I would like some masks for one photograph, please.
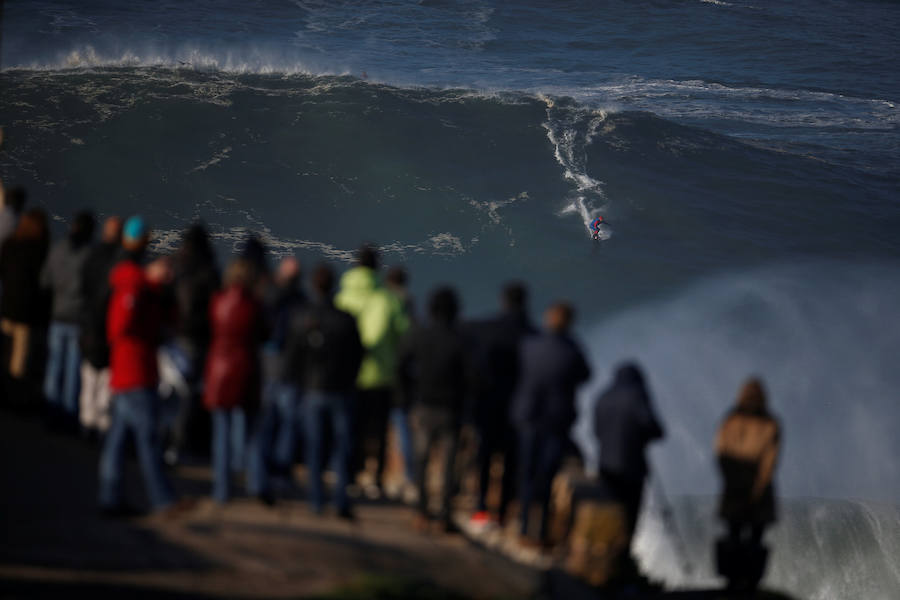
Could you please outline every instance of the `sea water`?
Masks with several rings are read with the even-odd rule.
[[[531,284],[534,315],[555,298],[569,298],[579,310],[576,334],[591,357],[595,377],[579,399],[585,415],[617,362],[630,357],[643,364],[669,436],[651,456],[706,574],[684,577],[650,500],[638,549],[646,569],[676,585],[709,580],[709,547],[717,531],[711,497],[718,489],[711,448],[714,431],[745,376],[762,376],[786,433],[777,484],[786,506],[771,539],[775,548],[768,584],[810,598],[892,598],[900,589],[897,442],[900,336],[896,297],[900,297],[900,76],[900,5],[894,2],[720,0],[569,2],[407,1],[185,2],[6,1],[0,49],[0,119],[6,139],[0,154],[0,179],[29,187],[32,202],[52,214],[58,235],[73,211],[90,206],[100,215],[142,213],[156,228],[155,251],[174,249],[180,231],[197,218],[209,225],[223,262],[249,231],[260,233],[275,257],[295,253],[307,266],[324,259],[345,266],[363,239],[380,244],[386,263],[407,266],[420,306],[432,286],[447,281],[459,287],[469,317],[495,310],[500,283],[517,277]],[[597,455],[584,420],[575,429],[590,461]],[[591,241],[587,223],[599,214],[608,221],[599,242]]]

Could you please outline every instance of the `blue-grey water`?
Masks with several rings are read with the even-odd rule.
[[[308,265],[322,259],[347,262],[362,239],[380,243],[388,263],[405,263],[420,300],[436,282],[455,282],[470,316],[493,309],[499,283],[517,277],[531,282],[535,312],[557,297],[572,298],[580,311],[578,335],[591,354],[596,376],[581,399],[586,407],[617,361],[632,356],[644,364],[670,436],[653,454],[669,493],[711,495],[718,486],[710,455],[713,431],[745,375],[763,376],[786,431],[778,489],[795,504],[775,536],[781,545],[769,583],[811,598],[891,598],[900,593],[900,568],[895,550],[900,524],[893,508],[900,497],[898,387],[900,267],[900,3],[888,1],[681,0],[636,2],[356,1],[134,2],[6,0],[0,30],[0,121],[6,137],[0,156],[0,179],[23,185],[62,224],[73,211],[88,205],[102,214],[142,212],[158,230],[157,251],[175,247],[179,230],[198,217],[212,229],[223,257],[250,231],[261,232],[275,255],[295,253]],[[649,569],[668,574],[661,537],[648,534],[641,547]],[[591,242],[586,225],[598,213],[609,221],[601,242]],[[808,502],[805,517],[795,507],[801,498],[830,498]]]

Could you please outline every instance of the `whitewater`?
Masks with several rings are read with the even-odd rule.
[[[0,157],[0,179],[28,186],[34,201],[53,215],[57,235],[73,211],[88,205],[102,215],[141,212],[156,228],[155,251],[171,251],[185,226],[198,218],[208,225],[223,261],[250,232],[260,234],[274,256],[297,255],[307,266],[324,259],[347,265],[361,240],[377,241],[388,263],[407,266],[418,299],[440,282],[459,287],[468,317],[495,310],[500,283],[518,277],[531,284],[533,312],[562,296],[579,308],[577,335],[590,355],[595,377],[579,398],[585,415],[619,361],[636,358],[645,368],[669,437],[651,456],[660,481],[673,500],[697,573],[686,577],[650,495],[637,545],[646,570],[675,586],[711,583],[717,483],[711,448],[714,430],[747,375],[762,376],[786,433],[777,483],[782,500],[781,520],[768,537],[774,552],[765,584],[805,599],[896,598],[900,587],[900,485],[896,361],[900,348],[896,308],[900,259],[900,82],[896,77],[900,7],[885,2],[609,2],[601,7],[576,3],[418,2],[156,3],[149,5],[46,0],[4,3],[0,57],[0,119],[6,138]],[[592,242],[587,225],[599,213],[610,223],[600,242]],[[583,422],[574,431],[590,463],[597,455]]]

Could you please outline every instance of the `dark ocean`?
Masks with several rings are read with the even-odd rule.
[[[670,436],[652,455],[667,492],[676,497],[697,559],[708,558],[718,483],[712,459],[713,433],[744,377],[762,375],[786,432],[778,483],[787,506],[772,539],[776,551],[767,583],[810,599],[900,598],[900,407],[900,317],[900,33],[900,2],[718,0],[569,2],[409,1],[348,2],[274,1],[123,2],[6,0],[0,32],[0,121],[6,137],[0,156],[0,176],[6,185],[21,183],[54,216],[57,235],[74,210],[90,206],[102,215],[141,213],[156,227],[158,252],[176,247],[179,231],[198,218],[212,229],[223,261],[249,230],[261,233],[275,255],[297,254],[307,266],[324,259],[346,263],[363,239],[380,243],[387,263],[407,265],[420,304],[434,284],[451,281],[460,289],[469,317],[494,310],[500,283],[518,277],[531,283],[534,314],[555,298],[570,298],[579,307],[578,337],[590,352],[596,376],[582,397],[586,407],[620,359],[637,358],[644,366]],[[646,568],[675,584],[709,580],[710,565],[690,579],[682,575],[651,504],[638,545]],[[591,241],[587,225],[598,214],[609,222],[599,243]]]

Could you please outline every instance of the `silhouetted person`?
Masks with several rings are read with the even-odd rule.
[[[729,535],[727,540],[718,547],[719,572],[727,577],[732,587],[755,588],[763,573],[767,551],[760,545],[764,529],[776,520],[776,510],[773,479],[780,448],[780,425],[768,409],[765,391],[760,380],[752,378],[742,386],[736,405],[726,417],[719,429],[716,440],[716,452],[723,483],[723,489],[718,514],[728,525]]]
[[[18,186],[5,190],[0,185],[0,190],[3,196],[3,202],[0,208],[0,244],[6,241],[16,230],[21,215],[27,200],[27,191],[22,187]]]
[[[552,481],[558,470],[569,440],[569,432],[576,417],[575,402],[575,390],[590,377],[590,370],[582,352],[569,333],[574,316],[573,308],[565,303],[555,303],[544,314],[544,333],[523,340],[520,355],[519,381],[511,407],[511,418],[519,439],[519,498],[521,505],[521,541],[528,545],[529,514],[532,501],[540,503],[539,543],[545,542]]]
[[[23,214],[17,225],[14,233],[0,246],[0,284],[2,291],[0,302],[0,328],[6,338],[3,348],[3,373],[8,376],[7,394],[18,401],[24,400],[26,395],[31,395],[35,368],[31,364],[38,333],[46,323],[48,309],[47,296],[41,289],[39,276],[47,256],[49,240],[46,215],[41,209],[31,209]]]
[[[110,293],[110,273],[122,251],[122,219],[113,215],[106,219],[103,225],[100,243],[92,247],[83,267],[81,288],[84,294],[84,304],[80,319],[80,347],[82,355],[80,409],[79,415],[82,426],[87,433],[98,433],[106,431],[110,425],[109,350],[106,328],[106,323]]]
[[[307,307],[293,317],[287,341],[286,363],[295,380],[295,384],[302,389],[306,446],[306,461],[309,472],[310,501],[315,512],[321,513],[324,502],[322,479],[322,469],[325,463],[325,431],[328,427],[333,435],[337,480],[334,492],[334,500],[340,517],[353,518],[346,487],[350,484],[350,464],[353,440],[351,423],[352,417],[352,402],[363,351],[355,319],[349,314],[336,308],[332,300],[334,275],[330,267],[321,263],[314,271],[311,280],[312,297]]]
[[[634,536],[641,505],[645,480],[648,475],[646,449],[650,443],[663,437],[664,432],[654,411],[642,372],[636,364],[627,363],[618,367],[612,384],[598,398],[594,408],[593,428],[600,445],[599,474],[611,497],[624,508],[628,536]]]
[[[272,501],[259,457],[259,397],[261,389],[259,350],[263,335],[263,322],[262,307],[252,290],[253,266],[245,259],[237,259],[227,268],[223,289],[213,296],[210,307],[211,343],[207,357],[205,375],[204,404],[212,413],[213,500],[223,504],[230,499],[230,468],[233,464],[232,453],[246,453],[247,477],[247,491],[267,503]],[[234,443],[234,435],[244,435],[249,432],[249,444]]]
[[[301,263],[294,257],[286,257],[279,263],[265,300],[265,312],[268,323],[268,336],[263,345],[262,357],[263,371],[263,439],[260,447],[264,455],[266,464],[277,479],[283,481],[290,481],[298,434],[301,426],[301,395],[285,358],[288,337],[293,319],[306,303],[306,298],[300,287],[301,277]]]
[[[497,516],[500,523],[504,521],[508,505],[515,494],[517,467],[516,435],[509,420],[510,405],[519,377],[519,356],[520,344],[524,338],[537,333],[527,314],[527,290],[522,283],[509,283],[503,289],[501,296],[502,312],[493,318],[470,324],[471,333],[476,340],[475,357],[475,387],[471,414],[479,436],[478,462],[480,483],[476,511],[471,520],[473,525],[480,527],[490,522],[486,501],[493,455],[500,454],[503,458],[503,470],[500,499]]]
[[[174,497],[170,484],[164,472],[158,435],[159,414],[157,352],[165,318],[160,290],[171,278],[171,267],[163,258],[144,269],[143,257],[149,238],[149,230],[141,217],[134,216],[125,221],[122,238],[124,257],[113,269],[110,275],[111,295],[108,308],[107,333],[110,349],[111,426],[105,438],[100,460],[99,477],[99,500],[101,508],[109,514],[127,514],[132,511],[124,504],[122,480],[128,434],[132,435],[150,503],[155,511],[173,504]]]
[[[41,274],[42,285],[49,290],[52,298],[51,320],[48,336],[48,356],[44,384],[44,393],[49,405],[68,421],[67,425],[76,426],[79,418],[79,402],[81,353],[79,344],[80,332],[80,320],[85,309],[85,292],[83,286],[83,271],[90,252],[94,226],[94,216],[88,212],[81,212],[76,215],[70,226],[69,235],[55,244],[50,252]]]
[[[427,479],[427,469],[432,451],[437,447],[443,447],[442,476],[443,482],[438,519],[446,530],[451,530],[451,498],[455,488],[454,468],[464,404],[468,393],[471,373],[465,340],[457,321],[459,302],[455,291],[448,287],[440,287],[432,293],[429,302],[429,319],[426,324],[414,330],[404,344],[400,357],[399,368],[405,379],[404,385],[411,400],[410,416],[418,464],[417,481],[419,488],[419,517],[416,525],[423,528],[431,515],[429,511],[430,497]]]
[[[184,233],[181,245],[173,256],[174,279],[172,288],[176,309],[176,317],[172,341],[164,346],[163,353],[173,371],[169,375],[174,381],[172,386],[178,402],[178,408],[172,428],[170,444],[166,452],[166,461],[174,464],[190,439],[190,432],[200,429],[201,409],[199,399],[202,386],[202,378],[211,336],[209,313],[209,307],[212,295],[220,289],[221,279],[214,252],[206,230],[200,223],[190,226]]]
[[[372,496],[380,495],[385,458],[387,423],[395,381],[397,352],[401,338],[409,327],[409,323],[400,300],[381,285],[377,274],[378,254],[372,246],[367,245],[359,250],[357,266],[347,271],[341,278],[339,291],[335,298],[335,305],[356,318],[361,340],[366,350],[357,381],[357,416],[359,452],[354,470],[363,469],[366,456],[373,456],[377,463],[374,482],[367,491]]]

